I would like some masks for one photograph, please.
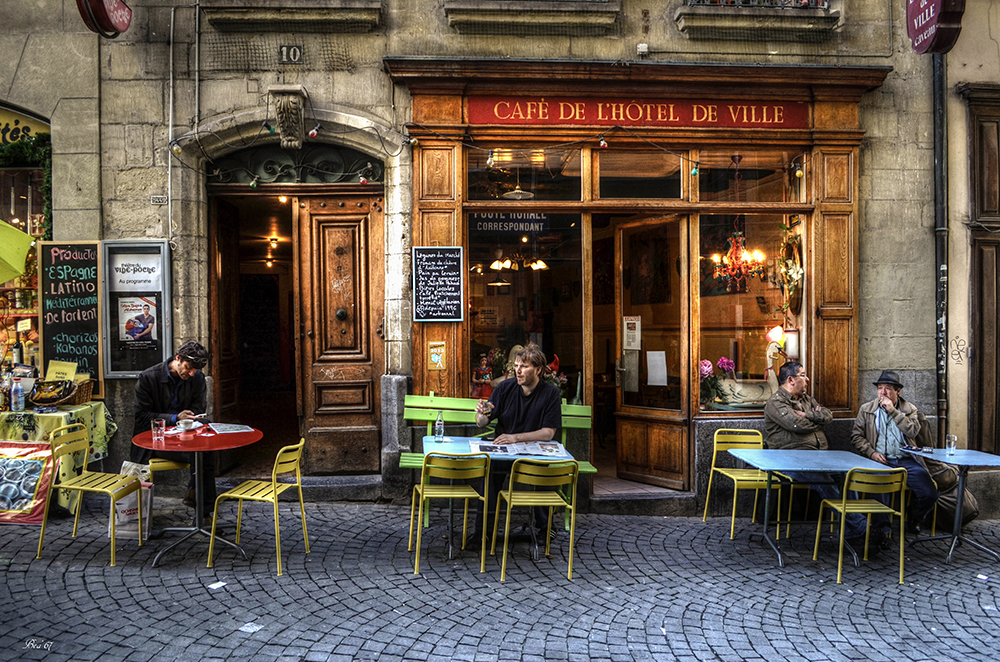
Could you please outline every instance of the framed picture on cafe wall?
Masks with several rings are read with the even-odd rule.
[[[104,319],[104,337],[105,375],[110,378],[135,378],[144,370],[169,358],[173,351],[169,265],[169,246],[167,240],[102,241],[104,273],[104,291],[107,313]]]

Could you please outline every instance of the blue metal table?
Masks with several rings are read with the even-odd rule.
[[[886,466],[848,451],[817,450],[751,449],[736,449],[728,451],[731,455],[767,473],[767,484],[762,533],[753,535],[762,535],[778,556],[779,567],[784,567],[782,555],[776,540],[768,535],[771,495],[771,485],[774,472],[821,472],[835,474],[843,474],[855,468],[885,470]],[[857,558],[854,549],[850,550],[857,564]]]
[[[956,546],[961,542],[965,542],[991,555],[1000,563],[1000,555],[984,546],[967,538],[961,534],[962,518],[966,475],[971,467],[1000,467],[1000,456],[979,451],[964,449],[956,449],[952,455],[948,455],[945,449],[933,449],[928,451],[903,448],[904,452],[920,457],[931,459],[957,467],[959,471],[958,493],[956,499],[956,510],[952,533],[914,539],[914,543],[936,540],[952,540],[945,561],[950,564]]]

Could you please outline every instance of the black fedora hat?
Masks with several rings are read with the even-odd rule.
[[[898,389],[902,389],[903,385],[899,380],[898,374],[894,371],[888,370],[884,370],[879,377],[873,384],[873,385],[877,386],[881,384],[888,384],[892,385]]]

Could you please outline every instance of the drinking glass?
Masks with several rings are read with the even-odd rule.
[[[946,455],[954,455],[957,447],[957,435],[946,435]]]
[[[163,446],[165,441],[165,435],[166,421],[161,418],[151,420],[152,438],[154,445]]]

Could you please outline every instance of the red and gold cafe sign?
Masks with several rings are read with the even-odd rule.
[[[961,31],[961,22],[965,7],[965,0],[907,0],[906,18],[908,34],[915,52],[920,53],[942,54],[950,51],[955,44]]]
[[[472,124],[499,125],[565,125],[655,127],[773,128],[801,129],[810,127],[810,104],[799,102],[763,103],[746,101],[590,98],[481,96],[468,98],[468,121]]]

